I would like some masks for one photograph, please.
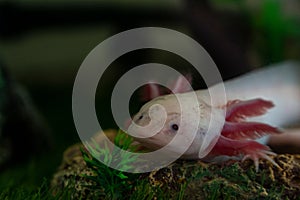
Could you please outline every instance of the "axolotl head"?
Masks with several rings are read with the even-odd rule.
[[[174,94],[157,97],[144,105],[134,117],[132,122],[128,129],[128,133],[131,135],[144,146],[152,150],[157,150],[165,146],[170,153],[176,153],[185,152],[183,156],[190,157],[198,156],[199,150],[203,142],[209,126],[211,107],[203,102],[199,101],[196,103],[189,93],[188,93],[174,95]],[[180,105],[179,103],[178,96],[180,97]]]

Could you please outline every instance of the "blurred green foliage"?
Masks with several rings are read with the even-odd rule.
[[[294,2],[299,6],[298,11],[300,11],[300,3],[295,1],[269,0],[252,1],[242,0],[210,0],[214,5],[220,9],[224,9],[224,7],[240,13],[246,16],[251,23],[249,25],[251,29],[251,39],[253,43],[251,48],[256,51],[261,61],[261,65],[266,65],[271,63],[278,62],[288,59],[300,59],[300,16],[296,13],[292,14],[285,10],[284,8],[289,6],[292,7]]]
[[[252,12],[253,26],[255,32],[256,30],[259,34],[259,40],[257,44],[257,49],[259,49],[263,58],[265,62],[278,62],[287,59],[287,53],[290,47],[289,40],[293,41],[297,44],[300,51],[300,19],[293,18],[289,18],[282,13],[282,2],[277,0],[264,0],[262,4],[261,12],[257,14]]]

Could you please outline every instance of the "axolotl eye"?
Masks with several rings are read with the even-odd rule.
[[[139,120],[143,119],[143,114],[141,114],[138,119]]]
[[[142,113],[137,117],[136,121],[139,121],[145,118],[145,113],[144,112]]]
[[[172,124],[171,123],[171,128],[173,131],[177,131],[179,128],[178,124],[174,124],[176,123]]]

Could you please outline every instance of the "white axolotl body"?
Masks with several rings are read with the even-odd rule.
[[[297,62],[292,62],[290,61],[266,67],[249,73],[231,80],[224,82],[226,92],[227,100],[232,100],[236,99],[245,100],[257,98],[260,98],[272,101],[274,103],[275,107],[270,110],[267,115],[260,116],[252,119],[256,121],[259,121],[277,126],[284,127],[300,122],[300,64]],[[219,87],[217,85],[213,87]]]
[[[275,127],[282,127],[290,125],[300,121],[300,64],[291,62],[287,62],[257,70],[224,83],[228,103],[225,105],[211,105],[211,101],[208,90],[199,90],[194,93],[190,92],[176,95],[172,94],[157,97],[145,104],[135,116],[132,123],[129,127],[128,132],[132,132],[143,137],[136,137],[144,146],[154,150],[162,147],[168,144],[177,135],[181,135],[183,139],[187,138],[191,143],[187,151],[183,152],[182,158],[212,160],[219,156],[228,156],[239,157],[245,159],[249,158],[255,161],[256,169],[258,169],[258,158],[264,158],[276,164],[268,155],[274,155],[268,147],[257,142],[256,140],[269,134],[276,134],[281,132]],[[145,127],[151,123],[151,125],[159,124],[159,118],[161,114],[149,114],[149,111],[153,112],[153,105],[162,105],[166,112],[166,119],[157,133],[148,138],[146,137],[149,130],[141,127]],[[181,108],[178,103],[178,95],[184,99],[183,103],[192,105],[191,98],[192,94],[196,94],[198,100],[199,110],[192,108],[190,114],[184,114],[185,118],[181,118]],[[178,153],[181,143],[177,141],[169,148],[170,152]],[[191,137],[190,129],[198,122],[196,137]],[[274,106],[267,115],[263,115],[269,109]],[[221,87],[219,84],[211,87]],[[157,116],[158,119],[154,120],[153,116]],[[209,128],[211,122],[211,130],[207,132]],[[252,121],[247,120],[250,116]],[[200,121],[196,120],[198,115]],[[213,114],[214,118],[210,118]]]

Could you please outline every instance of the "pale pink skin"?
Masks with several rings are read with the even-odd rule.
[[[215,157],[224,156],[242,157],[242,160],[251,159],[254,161],[256,170],[258,170],[259,162],[258,162],[260,158],[266,159],[275,165],[278,166],[268,155],[275,155],[268,146],[259,143],[255,140],[269,134],[278,134],[281,132],[276,128],[263,123],[245,121],[248,118],[263,115],[269,109],[273,107],[273,103],[259,98],[244,101],[236,100],[227,102],[227,105],[220,106],[219,110],[226,108],[226,112],[225,123],[221,132],[221,135],[217,141],[217,142],[210,152],[203,160],[213,160]],[[137,140],[150,149],[156,149],[165,145],[173,138],[176,133],[176,126],[180,125],[176,121],[177,113],[172,111],[168,116],[166,124],[167,124],[159,133],[151,138],[145,139],[139,139]],[[152,84],[145,88],[143,100],[150,100],[158,96],[164,95],[163,93],[157,85]],[[191,148],[182,156],[191,159],[198,159],[198,153],[199,149],[196,139]],[[177,81],[174,84],[173,91],[180,93],[187,92],[190,90],[187,86],[181,83],[183,77],[179,77]],[[146,115],[141,119],[141,113],[146,113],[147,109],[142,109],[133,119],[136,124],[143,125],[147,124],[149,120]],[[166,95],[164,104],[168,105],[168,99]],[[171,126],[175,123],[175,127]],[[163,100],[164,96],[162,96],[161,99]],[[209,107],[209,104],[204,106]]]

